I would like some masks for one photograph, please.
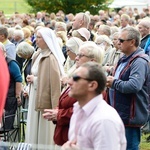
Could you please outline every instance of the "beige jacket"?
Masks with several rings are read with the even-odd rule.
[[[57,60],[56,59],[50,50],[47,50],[44,54],[39,63],[38,74],[37,92],[35,105],[35,109],[36,111],[40,111],[46,109],[50,109],[54,108],[58,105],[58,101],[61,93],[60,74],[60,71]],[[33,58],[33,63],[40,53],[40,51],[36,53]]]

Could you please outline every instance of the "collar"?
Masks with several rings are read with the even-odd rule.
[[[145,39],[150,37],[150,34],[149,34],[145,35],[145,36],[141,38],[141,41]]]
[[[6,39],[3,43],[5,46],[8,42],[8,39]]]
[[[78,102],[77,101],[74,105],[74,112],[77,112],[82,110],[86,116],[89,116],[95,109],[103,98],[102,95],[102,94],[99,95],[90,100],[87,104],[82,107],[81,108]]]

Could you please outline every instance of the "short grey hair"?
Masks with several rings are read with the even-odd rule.
[[[24,42],[20,42],[22,43],[19,43],[16,49],[17,53],[18,56],[21,57],[31,56],[34,52],[35,51],[34,47],[29,44],[30,43]]]
[[[96,44],[98,42],[102,43],[105,42],[109,45],[112,45],[112,42],[110,38],[106,35],[98,35],[95,40]]]
[[[150,18],[146,17],[147,18],[142,18],[144,19],[140,20],[139,24],[149,29],[150,29]]]
[[[15,29],[14,32],[14,36],[18,36],[22,39],[24,39],[24,32],[20,29]]]
[[[140,43],[141,35],[140,37],[140,32],[134,27],[128,26],[130,27],[126,27],[121,30],[121,32],[123,32],[127,31],[128,35],[127,36],[128,39],[134,39],[135,41],[135,46],[138,47]]]
[[[86,13],[82,12],[81,12],[76,15],[80,15],[80,17],[81,17],[83,21],[84,27],[88,28],[89,24],[91,20],[90,15]]]
[[[104,25],[100,25],[99,28],[100,29],[102,30],[105,35],[110,36],[111,34],[111,30],[110,26],[106,25],[102,24]]]
[[[59,22],[59,21],[55,23],[55,28],[57,28],[57,26],[61,26],[65,31],[67,31],[67,27],[66,23],[62,22]]]
[[[94,43],[95,42],[89,41],[84,42],[79,48],[79,51],[83,51],[81,50],[84,49],[89,57],[94,59],[94,61],[100,64],[102,63],[103,59],[103,50]]]

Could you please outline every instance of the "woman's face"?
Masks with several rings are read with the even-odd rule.
[[[80,49],[78,54],[77,55],[75,59],[76,61],[76,68],[80,67],[82,64],[88,62],[88,61],[92,61],[92,57],[91,59],[87,53],[87,50],[85,48],[81,48],[83,49]]]
[[[118,50],[119,49],[118,40],[118,35],[115,35],[112,40],[114,47]]]
[[[47,45],[43,38],[39,32],[37,32],[36,41],[37,46],[42,49],[45,49],[49,47]]]

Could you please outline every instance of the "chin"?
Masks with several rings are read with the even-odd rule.
[[[72,92],[70,90],[68,94],[70,98],[71,96],[72,98]]]
[[[68,93],[69,97],[76,98],[74,94],[71,92]]]

